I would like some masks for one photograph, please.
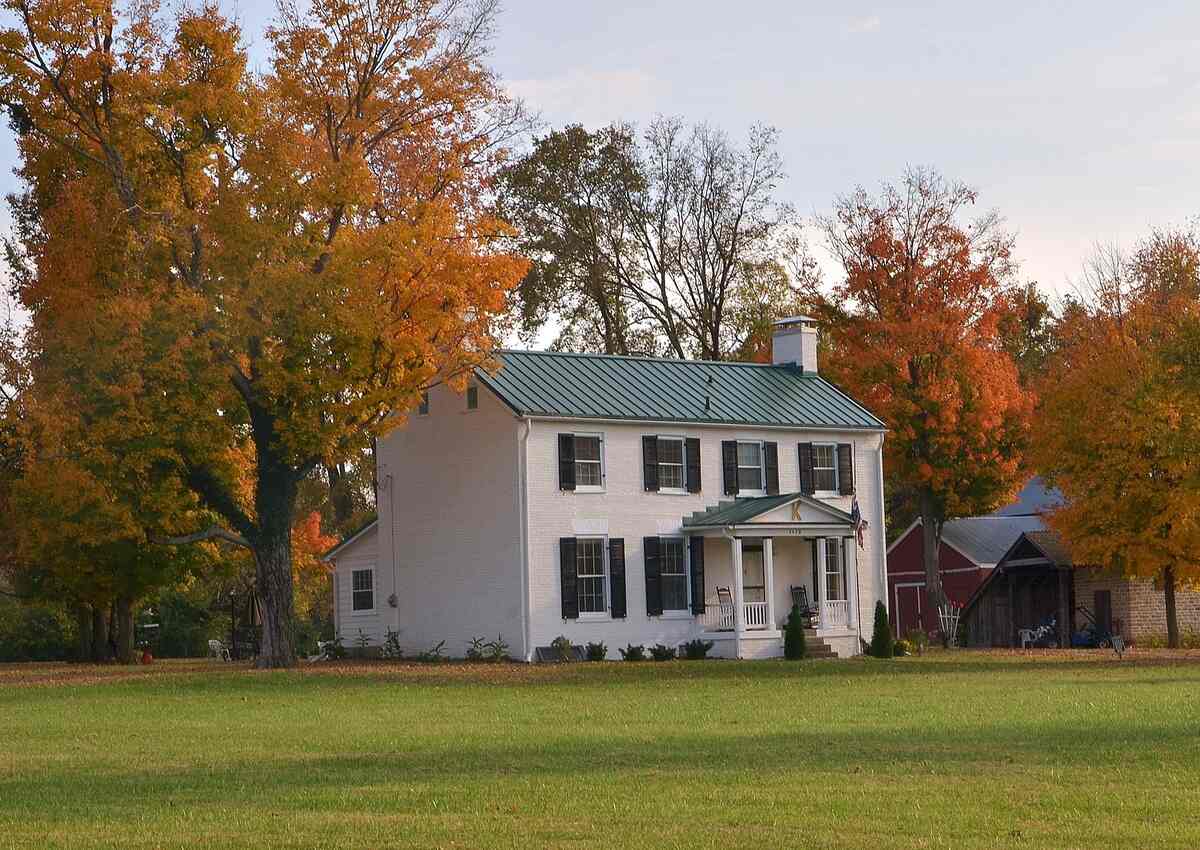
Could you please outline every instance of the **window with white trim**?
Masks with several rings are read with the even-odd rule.
[[[604,614],[608,612],[607,603],[606,558],[604,540],[597,538],[578,538],[576,544],[578,610],[580,614]]]
[[[815,443],[813,447],[813,481],[814,490],[818,492],[830,492],[835,493],[839,491],[836,444],[825,444]]]
[[[660,538],[659,547],[662,605],[663,611],[686,611],[689,607],[689,596],[687,565],[687,548],[682,538]]]
[[[739,493],[764,491],[762,442],[738,442],[737,444],[737,457],[738,467],[737,472]]]
[[[575,449],[575,476],[576,490],[602,490],[604,484],[602,439],[600,435],[584,435],[576,434],[574,439]]]
[[[430,411],[429,398],[428,392],[422,392],[418,407],[418,414],[423,416],[428,415]]]
[[[352,571],[352,611],[359,612],[374,610],[374,569],[357,569]]]
[[[842,561],[842,541],[838,538],[825,538],[826,555],[825,560],[825,599],[829,601],[841,601],[847,598],[845,593],[844,568]]]
[[[657,437],[658,478],[659,491],[676,492],[681,493],[685,491],[686,483],[684,441],[683,437]]]

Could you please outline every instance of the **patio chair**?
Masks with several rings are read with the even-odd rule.
[[[796,586],[792,585],[790,590],[793,606],[798,606],[802,616],[806,618],[810,627],[817,618],[819,613],[817,606],[811,604],[808,598],[806,586]]]
[[[212,639],[208,641],[209,657],[213,657],[223,661],[231,661],[231,655],[229,650],[220,640]]]
[[[730,630],[734,628],[735,620],[734,603],[732,594],[729,587],[721,587],[717,586],[716,590],[718,602],[718,630]]]
[[[1033,645],[1037,639],[1037,635],[1035,631],[1031,629],[1026,628],[1017,630],[1021,649],[1026,649]]]

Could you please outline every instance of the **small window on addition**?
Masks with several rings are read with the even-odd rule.
[[[466,394],[467,410],[473,410],[478,408],[478,389],[477,385],[471,385],[467,387]]]
[[[428,392],[422,392],[418,407],[418,415],[424,416],[429,414],[430,407],[429,406],[429,396]]]

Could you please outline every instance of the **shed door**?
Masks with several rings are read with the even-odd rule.
[[[896,633],[897,637],[905,637],[910,631],[922,628],[922,607],[925,590],[925,584],[904,584],[895,586],[896,600],[895,605]]]
[[[1099,590],[1094,592],[1094,600],[1095,616],[1097,624],[1100,628],[1110,633],[1112,632],[1112,614],[1111,591],[1107,590]]]

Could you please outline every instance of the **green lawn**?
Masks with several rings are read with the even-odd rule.
[[[942,653],[890,662],[688,662],[521,667],[326,666],[287,673],[263,673],[218,665],[163,663],[140,669],[0,666],[0,847],[471,847],[968,848],[1196,848],[1200,839],[1200,656],[1130,655]]]

